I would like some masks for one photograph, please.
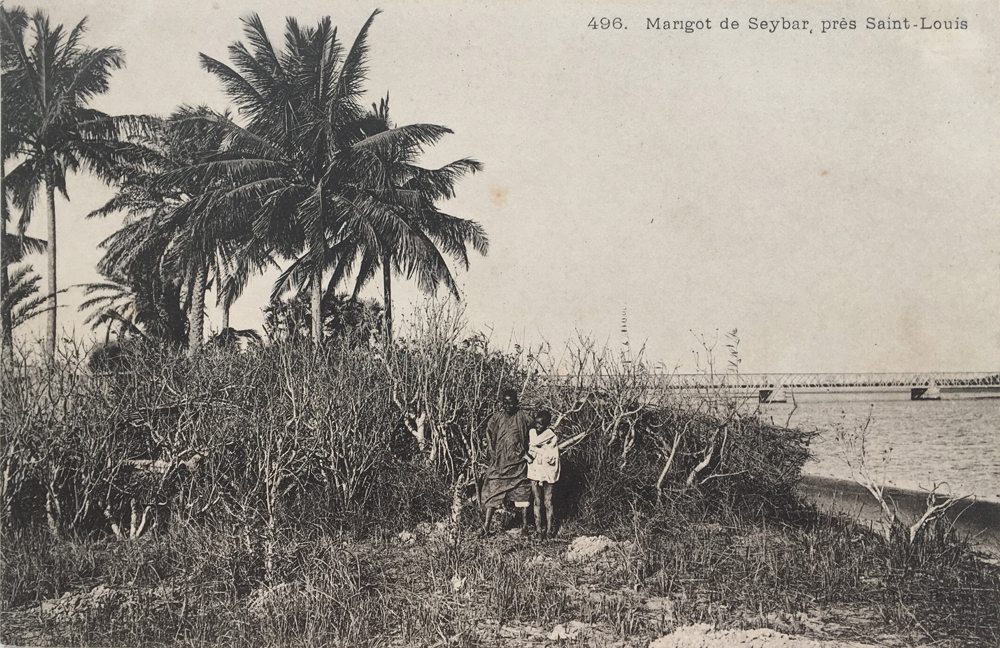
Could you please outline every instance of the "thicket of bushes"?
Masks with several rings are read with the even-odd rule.
[[[361,337],[342,337],[317,350],[305,339],[237,348],[210,348],[195,356],[136,342],[99,361],[79,347],[66,348],[53,365],[25,350],[3,364],[2,516],[6,531],[44,524],[54,537],[114,535],[125,540],[164,530],[176,522],[214,525],[262,539],[267,575],[274,577],[273,556],[282,534],[300,531],[303,525],[387,531],[450,515],[474,489],[486,458],[485,424],[503,388],[518,388],[525,408],[546,407],[558,414],[561,437],[573,443],[564,452],[563,510],[597,526],[633,509],[692,492],[703,502],[774,511],[784,505],[808,453],[808,434],[767,425],[721,393],[686,406],[658,387],[659,377],[647,365],[580,342],[556,363],[547,354],[505,352],[493,348],[484,336],[467,336],[458,317],[446,310],[431,308],[413,325],[409,336],[388,350]]]

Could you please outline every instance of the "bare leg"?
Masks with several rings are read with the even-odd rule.
[[[489,534],[492,520],[495,512],[495,507],[487,507],[484,525],[481,533],[485,536]]]
[[[542,536],[544,533],[542,522],[542,508],[543,504],[542,499],[542,488],[540,483],[532,481],[531,485],[533,494],[533,506],[536,532]]]
[[[520,508],[521,512],[522,521],[521,528],[522,534],[526,534],[528,530],[528,505]]]
[[[543,484],[544,494],[544,500],[546,511],[547,533],[548,537],[553,537],[554,533],[554,517],[553,494],[554,485],[550,483]]]

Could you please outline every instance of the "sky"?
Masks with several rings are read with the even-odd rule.
[[[198,52],[226,61],[228,44],[243,38],[240,16],[259,12],[274,42],[280,42],[286,15],[308,24],[328,14],[349,43],[374,8],[383,10],[372,26],[368,103],[388,94],[396,123],[439,123],[455,131],[423,156],[427,167],[470,155],[484,163],[484,171],[459,183],[457,197],[441,206],[448,213],[481,222],[491,240],[487,257],[473,253],[469,270],[455,269],[470,330],[488,330],[498,345],[561,344],[581,333],[617,347],[627,337],[633,350],[645,344],[646,358],[689,373],[698,369],[693,351],[736,328],[744,372],[831,372],[996,371],[1000,366],[1000,117],[1000,5],[994,2],[620,2],[567,2],[540,3],[439,0],[404,2],[50,0],[24,6],[68,25],[88,16],[87,45],[122,47],[128,63],[93,106],[109,112],[166,114],[181,104],[230,105],[215,78],[199,68]],[[85,215],[110,197],[113,190],[81,174],[69,180],[70,202],[57,200],[60,287],[97,280],[98,243],[118,228],[122,219],[86,220]],[[259,327],[273,276],[257,278],[231,312],[234,327]],[[59,315],[69,334],[85,336],[80,289],[70,289]],[[646,29],[648,20],[710,20],[713,28],[692,31]],[[405,319],[422,297],[399,279],[394,285],[398,316]],[[751,20],[810,20],[807,30],[750,30]],[[866,30],[868,17],[916,22],[909,30]],[[918,29],[920,20],[965,21],[968,29]],[[591,18],[622,18],[623,29],[589,29]],[[856,29],[822,31],[822,20],[855,20]],[[45,238],[42,210],[28,232]],[[722,18],[739,21],[739,29],[720,29]],[[219,327],[219,313],[210,308],[208,328]]]

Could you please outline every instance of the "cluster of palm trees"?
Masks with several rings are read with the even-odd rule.
[[[272,267],[284,268],[272,292],[272,301],[303,290],[310,294],[311,338],[322,342],[323,299],[345,289],[353,300],[377,274],[382,273],[386,338],[392,339],[392,275],[416,279],[422,290],[435,291],[441,286],[459,296],[449,261],[468,266],[468,248],[485,255],[489,242],[480,224],[443,213],[437,204],[453,196],[457,180],[482,168],[474,159],[461,159],[434,170],[417,165],[422,151],[452,131],[424,123],[397,127],[390,119],[388,97],[366,109],[362,102],[367,70],[369,29],[378,11],[370,16],[348,49],[327,17],[309,28],[287,19],[282,50],[274,47],[258,15],[243,18],[245,41],[229,46],[229,64],[201,54],[201,66],[220,81],[235,110],[221,113],[204,106],[182,106],[167,118],[107,115],[86,106],[90,99],[107,91],[111,73],[124,63],[119,49],[83,47],[84,21],[68,32],[50,25],[44,14],[4,8],[2,12],[3,72],[3,162],[17,164],[8,174],[3,168],[3,223],[4,335],[9,344],[15,307],[7,267],[30,249],[48,248],[47,346],[56,345],[55,191],[66,197],[66,172],[86,169],[117,188],[115,196],[90,215],[127,214],[122,228],[102,243],[106,253],[97,268],[106,280],[86,287],[92,323],[187,345],[193,352],[202,344],[206,295],[211,287],[223,312],[222,328],[229,328],[228,311],[253,275]],[[23,236],[39,195],[47,198],[48,244]],[[20,211],[16,234],[6,234],[13,211]]]

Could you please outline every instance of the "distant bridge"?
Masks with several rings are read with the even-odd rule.
[[[895,387],[902,388],[925,387],[1000,387],[1000,372],[956,372],[952,373],[808,373],[740,374],[683,374],[663,375],[659,379],[663,388],[729,387],[750,389],[855,388],[876,388]]]
[[[785,390],[802,390],[899,389],[909,389],[912,400],[940,399],[940,389],[995,392],[1000,396],[1000,372],[924,372],[920,373],[786,373],[656,374],[650,377],[656,388],[668,390],[720,389],[739,391],[757,391],[761,402],[777,402],[785,400]],[[572,383],[583,377],[553,376],[556,382]]]
[[[910,390],[911,400],[928,400],[939,399],[941,388],[1000,391],[1000,373],[982,372],[932,373],[791,373],[769,374],[726,374],[718,375],[696,374],[677,374],[662,377],[661,387],[669,389],[719,388],[741,390],[757,390],[760,402],[781,402],[785,400],[785,390],[808,389],[824,389],[828,390],[900,388]]]

